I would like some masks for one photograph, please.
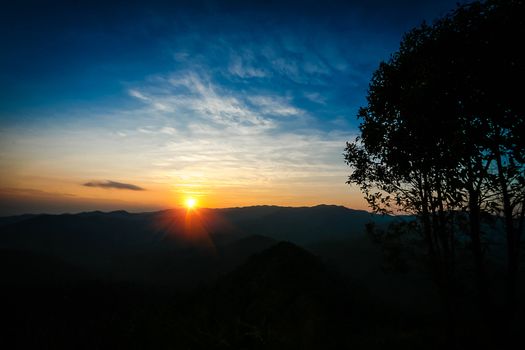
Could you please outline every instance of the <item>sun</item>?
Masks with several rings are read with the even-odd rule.
[[[197,202],[195,198],[190,197],[185,200],[185,204],[188,209],[192,209],[196,207]]]

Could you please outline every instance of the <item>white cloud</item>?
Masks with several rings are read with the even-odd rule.
[[[134,89],[129,89],[131,90],[128,90],[129,95],[143,101],[150,101],[150,98],[149,98],[143,94],[139,91]]]
[[[304,111],[291,105],[288,99],[272,96],[252,96],[247,98],[251,103],[258,107],[260,112],[266,115],[281,116],[298,116],[304,114]]]

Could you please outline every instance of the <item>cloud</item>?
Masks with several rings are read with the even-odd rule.
[[[229,73],[233,75],[237,76],[241,78],[262,78],[268,76],[268,73],[264,70],[260,68],[255,67],[249,63],[246,63],[241,57],[237,56],[232,58],[230,64],[228,68]]]
[[[169,117],[173,124],[178,121],[188,125],[184,120],[222,128],[234,129],[243,134],[257,134],[277,127],[279,117],[304,115],[304,111],[290,103],[289,99],[277,97],[269,94],[253,96],[248,96],[232,88],[217,83],[205,72],[191,71],[178,72],[165,77],[159,77],[151,84],[142,85],[141,91],[134,89],[131,96],[140,100],[148,106],[150,110],[144,110],[143,114]],[[167,125],[163,130],[164,133],[174,133],[180,126]],[[142,128],[141,132],[145,133],[153,131]]]
[[[130,96],[131,96],[144,101],[149,101],[150,99],[139,91],[134,89],[130,89],[128,92]]]
[[[253,105],[259,109],[260,113],[267,115],[280,116],[296,116],[301,115],[305,112],[291,105],[287,100],[282,98],[271,96],[253,96],[247,98]]]
[[[83,186],[90,187],[97,187],[107,189],[119,189],[137,191],[144,191],[145,189],[136,185],[118,182],[108,180],[106,181],[91,181],[83,184]]]
[[[326,97],[317,92],[307,92],[303,94],[306,98],[312,102],[320,104],[326,104]]]

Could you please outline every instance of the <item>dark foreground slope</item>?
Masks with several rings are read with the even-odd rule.
[[[253,256],[233,271],[223,276],[212,285],[183,294],[174,289],[130,284],[86,281],[69,284],[41,285],[32,287],[4,288],[2,320],[4,325],[2,340],[12,342],[11,349],[267,349],[331,349],[354,348],[379,349],[388,344],[390,348],[431,348],[439,343],[439,327],[427,320],[418,319],[418,323],[406,324],[393,321],[389,308],[364,295],[353,292],[314,255],[288,242],[281,242]],[[433,343],[426,343],[425,339],[433,339]]]
[[[184,312],[192,322],[187,324],[184,334],[179,334],[181,340],[191,347],[237,349],[245,348],[302,349],[332,348],[336,345],[334,337],[342,327],[345,312],[348,308],[345,301],[347,296],[339,282],[326,269],[319,259],[310,253],[288,242],[282,242],[252,257],[247,262],[232,273],[220,279],[215,286],[204,291],[193,299],[191,304]]]
[[[248,258],[246,262],[210,286],[187,293],[181,293],[172,288],[92,280],[85,274],[64,263],[35,256],[26,256],[29,264],[39,263],[44,268],[55,269],[55,279],[47,279],[44,284],[38,277],[32,276],[34,284],[21,283],[3,286],[3,306],[2,319],[7,327],[3,329],[4,339],[12,341],[12,348],[55,349],[74,348],[78,349],[109,348],[135,349],[160,348],[212,349],[299,348],[305,349],[320,348],[334,340],[332,335],[342,324],[347,297],[340,283],[323,265],[317,257],[290,243],[281,242]],[[232,249],[246,248],[254,245],[258,247],[262,238],[254,236],[239,242]],[[43,272],[26,270],[27,275]],[[5,254],[3,263],[9,262]]]

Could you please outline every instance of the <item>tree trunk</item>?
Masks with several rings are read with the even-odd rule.
[[[470,233],[472,245],[472,250],[474,258],[476,274],[476,282],[478,293],[479,303],[481,307],[486,306],[489,299],[486,272],[481,241],[481,226],[480,219],[481,219],[479,203],[479,193],[474,190],[469,190],[469,215]]]
[[[498,173],[498,179],[502,195],[505,231],[506,231],[508,261],[507,266],[506,305],[506,313],[508,325],[510,327],[514,320],[517,303],[516,296],[518,269],[519,243],[519,235],[514,228],[513,211],[510,195],[507,187],[507,183],[502,162],[501,155],[498,148],[496,152],[496,158]]]

